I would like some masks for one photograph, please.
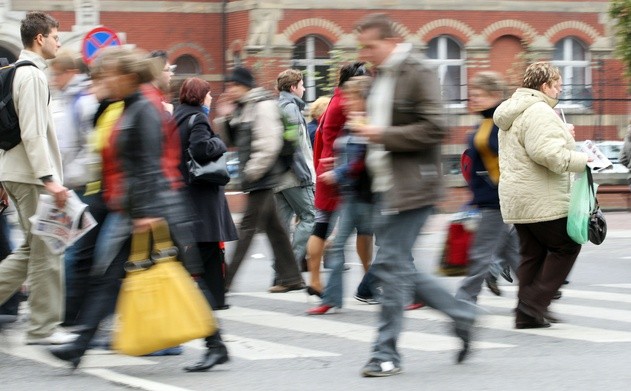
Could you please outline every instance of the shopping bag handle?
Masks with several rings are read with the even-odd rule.
[[[159,259],[170,257],[175,257],[177,254],[177,249],[174,245],[171,239],[168,224],[164,219],[160,219],[151,223],[151,230],[137,231],[133,233],[132,238],[131,251],[128,260],[125,265],[125,271],[143,270],[149,268]],[[151,238],[153,238],[153,249],[150,249]]]
[[[589,190],[591,195],[590,200],[590,212],[592,212],[597,209],[598,205],[599,206],[595,190],[594,192],[594,187],[593,178],[591,170],[588,165],[587,167],[586,165],[586,172]]]

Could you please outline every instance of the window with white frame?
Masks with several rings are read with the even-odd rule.
[[[566,37],[555,44],[553,59],[552,63],[559,68],[562,78],[563,85],[559,105],[567,107],[587,107],[591,106],[592,89],[591,82],[591,75],[589,53],[585,44],[575,37]]]
[[[332,45],[322,37],[315,35],[307,35],[296,42],[294,48],[292,58],[292,67],[303,71],[304,75],[304,86],[306,90],[303,99],[306,102],[312,102],[317,98],[327,94],[323,89],[326,85],[329,66],[329,58]]]
[[[466,94],[466,84],[465,86],[466,75],[464,50],[458,41],[451,37],[446,35],[441,35],[429,41],[426,53],[428,58],[428,62],[436,67],[442,88],[442,97],[446,104],[451,105],[464,105]]]

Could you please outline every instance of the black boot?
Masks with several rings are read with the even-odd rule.
[[[67,344],[61,345],[54,347],[49,348],[48,351],[54,356],[59,359],[70,363],[73,369],[77,368],[80,362],[84,352],[83,350],[79,348],[73,343],[69,343]]]
[[[201,358],[200,361],[192,365],[184,367],[184,370],[188,372],[196,372],[205,371],[210,369],[214,366],[220,364],[226,363],[229,359],[227,348],[222,344],[217,346],[209,347],[208,348]]]

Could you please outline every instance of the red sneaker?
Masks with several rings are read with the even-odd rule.
[[[325,305],[321,305],[310,309],[306,311],[308,315],[323,315],[327,313],[330,310],[334,308],[333,306]]]
[[[405,306],[405,311],[409,311],[419,309],[425,306],[425,303],[419,302],[421,303],[413,303]]]

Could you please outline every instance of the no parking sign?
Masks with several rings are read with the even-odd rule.
[[[105,27],[98,27],[87,33],[83,40],[81,53],[85,62],[88,66],[102,48],[112,46],[120,46],[121,42],[115,31]]]

